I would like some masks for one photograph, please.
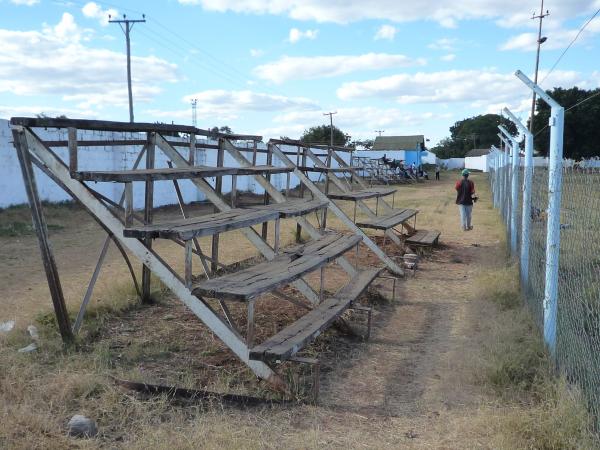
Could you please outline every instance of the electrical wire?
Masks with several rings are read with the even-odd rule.
[[[593,98],[599,95],[600,95],[600,89],[599,91],[589,96],[573,105],[565,110],[565,112],[567,112],[575,108]],[[533,136],[536,137],[540,134],[547,128],[550,126],[546,125]]]
[[[549,72],[547,73],[539,84],[541,85],[548,77],[553,71],[567,52],[579,37],[592,20],[600,13],[600,9],[598,9],[587,21],[579,30],[576,35],[569,44],[564,50],[551,68]]]

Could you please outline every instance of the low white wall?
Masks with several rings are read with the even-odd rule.
[[[484,172],[488,172],[488,156],[486,155],[476,157],[464,157],[464,167],[468,169],[479,170]]]

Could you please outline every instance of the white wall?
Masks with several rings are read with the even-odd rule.
[[[479,170],[484,172],[488,172],[488,155],[485,155],[477,157],[464,157],[464,167],[468,169]]]
[[[8,120],[0,119],[0,208],[27,203],[27,198]],[[123,170],[131,168],[142,146],[107,146],[80,148],[78,161],[80,170]],[[67,194],[42,172],[35,168],[36,181],[41,200],[55,202],[72,200]],[[178,203],[172,181],[155,181],[154,201],[155,207]],[[102,140],[145,139],[145,134],[86,131],[78,131],[78,138],[84,140]],[[123,190],[123,183],[90,183],[91,187],[114,201],[119,200]],[[205,200],[203,196],[190,180],[179,180],[183,197],[186,202]],[[197,149],[195,157],[196,164],[201,165],[216,166],[217,151],[213,149]],[[251,176],[240,176],[238,180],[238,189],[259,194],[265,192]],[[44,140],[67,140],[67,129],[54,130],[35,129],[36,134]],[[144,206],[144,192],[143,183],[134,183],[134,201],[136,209]],[[273,174],[270,182],[279,190],[285,189],[287,176],[283,174]],[[157,148],[155,159],[156,167],[167,167],[168,158]],[[63,161],[68,162],[68,149],[56,147],[55,151]],[[225,151],[224,165],[236,167],[240,165]],[[223,177],[223,192],[228,193],[231,189],[231,177]],[[257,153],[257,164],[262,165],[266,164],[266,153]],[[299,180],[291,173],[290,178],[291,189],[299,184]],[[316,182],[324,176],[314,172],[309,174],[309,178]],[[349,165],[349,153],[339,152],[338,155]],[[272,164],[281,168],[284,164],[274,156]],[[184,157],[188,157],[188,149],[184,147],[177,147]],[[296,151],[297,147],[279,146],[284,151]],[[169,140],[185,142],[184,138],[169,137]],[[252,159],[252,149],[244,155],[248,159]],[[313,149],[313,153],[323,153],[327,150]],[[215,178],[208,178],[207,181],[214,186]],[[287,155],[295,164],[296,156]],[[259,148],[266,149],[266,145],[259,142]],[[334,159],[331,166],[339,167]],[[146,165],[143,158],[140,167]],[[204,140],[204,142],[217,143],[213,141]]]
[[[438,159],[438,164],[440,164],[442,168],[447,169],[445,170],[461,169],[465,168],[465,158],[451,158],[447,159]]]

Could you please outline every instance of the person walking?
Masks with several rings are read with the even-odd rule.
[[[468,231],[474,229],[471,223],[473,203],[478,199],[475,193],[475,186],[474,182],[468,179],[470,173],[468,169],[464,169],[462,172],[462,179],[457,181],[455,185],[455,189],[457,193],[456,203],[459,207],[460,214],[463,231]]]
[[[436,181],[439,181],[440,179],[440,168],[439,164],[436,164],[435,167],[435,177]]]

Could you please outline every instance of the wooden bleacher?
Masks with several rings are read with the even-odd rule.
[[[330,233],[320,239],[311,241],[305,245],[293,247],[284,251],[273,259],[237,272],[202,282],[193,287],[193,294],[225,300],[247,301],[279,287],[288,284],[304,275],[321,267],[357,245],[361,240],[359,236],[353,235],[343,235],[336,233]]]
[[[406,224],[409,220],[417,215],[419,211],[412,209],[400,209],[388,214],[384,216],[376,216],[375,218],[367,219],[363,219],[356,222],[357,226],[364,228],[368,228],[382,230],[388,230],[402,224]]]
[[[266,165],[256,164],[258,136],[218,134],[218,144],[196,143],[196,135],[215,137],[212,133],[189,126],[125,123],[89,120],[12,118],[11,122],[26,184],[30,203],[38,204],[31,159],[66,191],[90,210],[108,235],[95,272],[99,271],[111,240],[117,244],[130,270],[134,283],[142,301],[151,303],[151,275],[159,279],[245,364],[258,376],[278,387],[285,383],[271,363],[289,359],[331,325],[368,287],[383,269],[373,268],[360,269],[345,259],[344,254],[369,238],[354,225],[350,234],[326,232],[324,222],[318,230],[303,216],[322,209],[323,217],[333,203],[318,191],[314,198],[293,199],[278,192],[270,182],[271,174],[287,173],[286,195],[290,190],[290,176],[292,172],[307,186],[315,187],[280,156],[286,167],[272,166],[273,149],[267,148]],[[308,313],[258,345],[254,344],[254,306],[259,297],[271,292],[283,300],[308,309]],[[218,258],[220,234],[237,230],[250,241],[266,260],[253,266],[223,274]],[[127,146],[138,155],[130,170],[80,170],[78,164],[78,146]],[[171,181],[178,199],[181,217],[154,221],[154,185],[156,181]],[[211,204],[215,212],[193,217],[188,216],[178,180],[188,179]],[[265,190],[264,204],[238,208],[237,203],[237,176],[253,176]],[[279,249],[279,221],[288,218],[296,220],[306,231],[311,240],[304,244]],[[335,260],[346,273],[349,281],[334,295],[324,299],[324,267]],[[159,253],[165,246],[152,247],[155,239],[170,240],[185,247],[183,276]],[[226,305],[227,301],[244,302],[247,309],[245,334],[238,328]],[[95,183],[124,183],[120,202],[109,198],[94,189]],[[67,128],[68,140],[44,141],[35,133],[35,128]],[[78,140],[78,129],[125,134],[116,140]],[[197,149],[217,151],[217,166],[193,165]],[[239,156],[237,147],[229,141],[237,139],[253,141],[252,163]],[[144,187],[144,214],[134,213],[133,183],[138,183]],[[68,318],[55,308],[61,334],[73,333]],[[368,198],[391,195],[394,189],[364,189],[362,194]],[[308,274],[320,270],[321,281],[317,291],[303,278]],[[203,252],[198,237],[213,236],[210,257]],[[129,256],[139,259],[142,264],[141,289],[139,285]],[[204,271],[202,278],[192,271],[192,258],[195,254],[200,258]],[[86,293],[78,314],[75,330],[81,325],[89,299]],[[294,285],[294,296],[304,296],[305,303],[279,291],[280,287]],[[225,151],[234,157],[241,167],[223,167]],[[223,179],[226,175],[232,177],[230,199],[223,195]],[[59,157],[50,147],[68,147],[68,164]],[[351,168],[327,169],[317,168],[317,172],[328,174],[355,172]],[[274,241],[268,240],[266,222],[275,221]],[[169,167],[155,167],[157,151],[163,154]],[[48,276],[52,295],[62,292],[50,284],[59,280],[55,273]],[[162,134],[174,136],[185,132],[186,140],[166,139]],[[222,309],[214,308],[207,298],[216,299]],[[41,243],[45,227],[36,225]],[[262,235],[252,227],[263,223]],[[95,274],[87,291],[92,292],[95,281]],[[145,167],[138,167],[143,160]]]
[[[278,363],[288,359],[317,337],[356,300],[361,296],[376,277],[382,272],[382,268],[370,268],[363,270],[347,285],[331,297],[325,300],[303,317],[265,341],[250,350],[250,358],[272,363]]]
[[[247,227],[277,219],[280,215],[277,211],[246,209],[230,209],[230,210],[217,213],[168,221],[164,222],[125,228],[124,233],[124,237],[143,239],[150,238],[173,239],[177,238],[186,241],[198,237],[207,236]]]

